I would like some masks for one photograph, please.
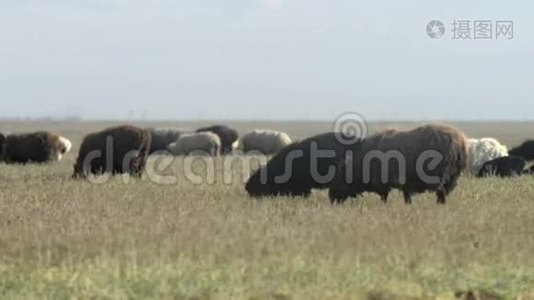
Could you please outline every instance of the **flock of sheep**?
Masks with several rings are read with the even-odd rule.
[[[357,197],[366,191],[379,194],[385,203],[391,189],[400,189],[407,204],[411,202],[412,195],[427,191],[436,192],[438,203],[445,203],[446,197],[454,188],[460,174],[467,173],[477,177],[494,176],[508,177],[534,173],[534,168],[526,169],[528,162],[534,159],[534,141],[527,141],[511,150],[493,138],[469,139],[459,130],[446,125],[430,124],[407,130],[386,130],[371,136],[347,142],[340,138],[340,133],[332,132],[316,135],[300,141],[292,141],[287,133],[269,130],[253,130],[240,137],[235,129],[220,124],[191,131],[168,129],[147,129],[126,125],[113,127],[87,135],[82,142],[74,169],[73,178],[84,178],[90,174],[111,173],[115,174],[126,173],[141,177],[148,156],[161,154],[184,155],[227,155],[235,152],[259,154],[272,156],[268,163],[257,170],[248,181],[245,188],[252,197],[277,196],[308,196],[312,189],[328,188],[332,203],[342,202],[350,197]],[[71,149],[72,143],[65,137],[45,131],[31,133],[0,135],[0,161],[7,163],[40,163],[58,161]],[[393,156],[387,158],[386,163],[397,153],[403,158],[385,169],[381,164],[385,161],[366,159],[376,151]],[[430,153],[433,151],[441,156],[439,161],[425,163],[419,159]],[[421,173],[429,176],[433,181],[422,178]],[[316,154],[331,151],[323,156]]]
[[[200,128],[193,132],[168,128],[160,129],[156,129],[152,128],[148,129],[152,137],[152,144],[150,154],[158,151],[161,153],[167,152],[174,155],[204,154],[215,156],[220,154],[224,155],[232,153],[234,150],[239,149],[246,152],[257,151],[266,155],[271,155],[276,153],[293,142],[287,133],[270,130],[253,130],[239,137],[238,132],[234,129],[224,125],[215,125],[212,126]]]

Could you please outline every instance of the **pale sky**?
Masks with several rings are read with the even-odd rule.
[[[285,119],[328,120],[345,111],[357,111],[368,119],[459,120],[504,119],[511,120],[534,119],[534,5],[532,0],[515,1],[477,0],[420,1],[290,0],[0,0],[0,117],[58,117],[66,115],[79,115],[86,119]],[[514,39],[454,40],[451,32],[453,20],[491,20],[494,27],[496,21],[509,20],[514,22]],[[444,21],[446,32],[442,39],[430,39],[426,33],[426,24],[433,19]]]

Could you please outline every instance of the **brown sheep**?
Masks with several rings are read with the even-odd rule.
[[[366,138],[352,148],[353,152],[352,156],[340,162],[335,179],[330,186],[329,194],[332,203],[343,202],[350,196],[358,196],[365,192],[374,192],[380,195],[383,201],[387,202],[389,192],[394,188],[402,190],[405,203],[411,203],[413,194],[429,191],[436,192],[438,203],[442,204],[446,203],[446,197],[456,186],[458,177],[466,169],[468,153],[467,140],[464,134],[455,128],[443,125],[425,125],[408,131],[388,130]]]
[[[76,164],[74,166],[73,178],[85,178],[89,173],[96,174],[110,173],[115,174],[127,173],[140,177],[145,168],[146,162],[151,143],[151,136],[148,130],[127,125],[112,127],[96,133],[88,134],[82,142]]]

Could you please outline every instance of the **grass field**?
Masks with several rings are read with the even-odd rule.
[[[534,178],[492,179],[463,178],[445,206],[438,206],[433,195],[416,196],[412,206],[404,205],[400,193],[393,193],[389,204],[384,206],[376,195],[367,195],[361,200],[331,207],[326,191],[317,191],[308,199],[292,199],[286,198],[251,200],[244,191],[239,166],[234,166],[231,183],[222,182],[223,160],[216,161],[214,183],[192,184],[183,173],[184,159],[177,160],[164,174],[177,174],[176,182],[168,184],[145,175],[140,181],[117,176],[102,184],[69,180],[78,145],[85,133],[110,125],[103,123],[0,123],[1,132],[47,129],[64,134],[74,141],[74,151],[60,163],[43,166],[0,165],[0,299],[7,299],[267,299],[453,299],[463,292],[464,299],[534,299]],[[534,123],[458,123],[471,137],[494,136],[510,146],[534,135]],[[297,138],[330,130],[330,123],[235,123],[229,123],[241,131],[256,127],[283,129]],[[177,124],[139,124],[176,126],[193,128],[210,122]],[[370,126],[371,130],[396,124],[377,123]],[[202,164],[195,164],[194,172],[203,173]]]

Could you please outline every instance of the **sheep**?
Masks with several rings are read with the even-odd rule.
[[[365,192],[373,192],[379,194],[386,204],[390,191],[394,188],[400,189],[403,193],[405,203],[411,203],[413,194],[431,191],[436,193],[438,203],[445,204],[447,195],[455,188],[458,178],[467,166],[467,140],[462,132],[454,128],[444,125],[431,124],[418,127],[412,130],[402,131],[392,129],[365,138],[350,148],[354,152],[339,161],[336,176],[329,186],[329,197],[333,203],[342,203],[349,197],[356,197]]]
[[[148,128],[149,133],[150,131],[152,141],[150,150],[148,154],[153,154],[157,152],[162,153],[166,152],[168,146],[172,143],[176,141],[181,135],[186,133],[190,133],[190,131],[178,129],[166,128]]]
[[[508,156],[508,151],[506,146],[502,145],[499,141],[494,138],[488,137],[479,139],[470,138],[468,141],[468,151],[469,155],[468,159],[469,163],[468,172],[473,176],[477,174],[482,166],[487,162],[500,157]]]
[[[275,154],[281,150],[285,147],[292,143],[292,141],[288,134],[279,131],[267,130],[254,130],[242,136],[240,143],[240,146],[245,153],[252,151],[256,151],[261,153],[265,155],[271,155]]]
[[[520,145],[510,150],[509,153],[511,155],[520,156],[524,158],[525,160],[529,161],[534,160],[534,140],[527,140]]]
[[[62,156],[70,150],[71,143],[65,138],[53,133],[46,131],[38,131],[38,132],[18,134],[10,134],[5,136],[3,144],[3,160],[7,163],[20,163],[24,164],[29,163],[43,163],[61,160]]]
[[[74,168],[74,173],[72,177],[76,179],[82,179],[86,178],[88,174],[93,174],[98,175],[106,173],[119,174],[127,173],[136,177],[140,177],[146,166],[146,161],[150,147],[151,141],[151,136],[148,130],[128,125],[123,125],[105,129],[99,132],[93,133],[86,135],[80,147],[79,153]]]
[[[204,154],[205,155],[216,156],[220,153],[221,143],[219,136],[211,132],[201,132],[197,133],[184,134],[180,136],[176,142],[172,143],[168,146],[167,150],[174,155]]]
[[[205,127],[197,129],[196,132],[210,132],[214,133],[218,135],[221,141],[221,154],[228,154],[232,152],[234,143],[238,141],[239,136],[236,130],[227,126],[223,125],[212,125],[214,126]]]
[[[510,177],[515,175],[519,175],[523,174],[526,165],[526,161],[523,157],[517,156],[505,156],[497,158],[487,162],[481,167],[476,175],[478,177],[496,176],[505,177]]]
[[[343,157],[348,146],[338,140],[339,134],[332,132],[317,135],[287,146],[272,158],[268,162],[265,166],[260,167],[248,180],[245,188],[249,195],[253,197],[274,196],[278,195],[291,196],[309,196],[313,188],[321,189],[327,188],[335,173],[335,168],[337,164],[337,160]]]

